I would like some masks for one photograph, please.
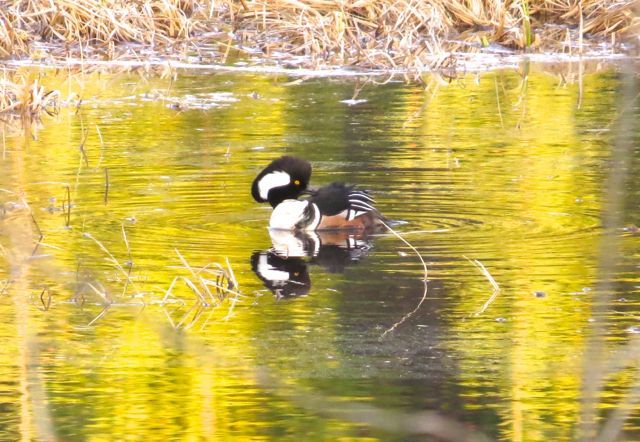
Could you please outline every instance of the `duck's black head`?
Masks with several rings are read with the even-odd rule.
[[[312,169],[310,163],[305,160],[291,156],[282,156],[269,164],[254,180],[252,186],[252,196],[258,202],[269,202],[273,208],[286,199],[296,199],[307,188],[311,175]]]
[[[301,257],[293,257],[285,258],[270,252],[254,252],[251,258],[251,265],[253,270],[260,279],[264,282],[265,286],[275,294],[279,298],[290,298],[309,294],[311,286],[311,280],[307,268],[306,262]]]

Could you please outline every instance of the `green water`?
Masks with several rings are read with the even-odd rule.
[[[576,66],[532,66],[527,77],[514,70],[444,81],[425,76],[426,86],[353,80],[315,79],[177,71],[177,79],[143,74],[59,74],[42,70],[43,83],[84,99],[78,109],[70,105],[27,130],[4,126],[2,168],[2,283],[6,286],[0,298],[0,439],[4,440],[318,439],[420,439],[411,425],[392,425],[400,419],[420,421],[425,411],[436,411],[449,424],[480,437],[505,440],[567,440],[579,437],[580,423],[592,419],[601,429],[616,411],[623,413],[621,438],[640,439],[640,417],[633,388],[638,381],[635,327],[640,326],[640,238],[632,227],[640,223],[638,125],[632,134],[634,149],[623,152],[625,176],[617,189],[609,190],[618,116],[631,113],[638,122],[638,101],[624,108],[624,86],[615,65],[575,78]],[[429,271],[425,296],[422,264],[409,248],[390,233],[373,238],[351,257],[343,249],[328,257],[291,260],[309,280],[302,297],[277,297],[252,269],[251,258],[273,247],[266,227],[271,210],[252,201],[249,189],[254,176],[272,159],[285,153],[301,156],[313,163],[313,185],[345,180],[373,191],[379,208],[388,218],[404,222],[395,228],[421,252]],[[194,269],[229,261],[243,296],[230,295],[206,308],[182,278],[163,304],[166,291],[178,275],[195,280],[176,252]],[[501,288],[496,293],[476,259]],[[616,225],[602,228],[607,215]],[[348,105],[355,90],[360,103]],[[380,414],[358,414],[363,408]]]

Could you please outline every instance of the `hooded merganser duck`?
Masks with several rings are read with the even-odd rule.
[[[366,190],[358,189],[354,186],[336,182],[315,190],[308,190],[307,187],[311,176],[312,166],[305,160],[291,156],[283,156],[270,163],[255,179],[252,185],[252,195],[257,202],[269,202],[274,209],[269,225],[272,229],[313,231],[320,230],[347,230],[370,231],[383,225],[384,218],[374,206],[375,202]],[[309,195],[308,199],[300,200],[296,199],[303,194]]]
[[[297,257],[289,258],[284,258],[276,254],[267,251],[263,252],[253,252],[251,259],[252,269],[270,291],[275,294],[278,299],[285,298],[291,298],[308,294],[311,287],[311,281],[306,262],[301,258]]]
[[[366,255],[373,246],[365,231],[339,230],[325,230],[313,231],[270,229],[269,233],[273,247],[268,251],[284,258],[302,257],[323,261],[325,256],[330,255],[329,249],[338,249],[345,252],[345,258],[340,260],[356,261],[362,256]]]
[[[268,289],[275,294],[278,299],[295,297],[309,294],[311,287],[311,281],[308,266],[317,265],[330,273],[342,273],[346,267],[358,263],[368,253],[372,246],[363,233],[343,230],[309,232],[271,229],[269,233],[274,247],[265,251],[257,251],[252,254],[251,261],[252,269]]]

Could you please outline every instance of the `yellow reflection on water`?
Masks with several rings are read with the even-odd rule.
[[[616,78],[608,71],[585,76],[580,87],[534,69],[528,76],[512,71],[465,77],[436,89],[394,84],[364,87],[358,95],[368,101],[354,107],[341,102],[353,96],[354,85],[325,79],[294,83],[277,77],[182,74],[177,79],[91,73],[71,78],[47,73],[42,81],[83,99],[79,108],[64,108],[58,117],[44,118],[40,131],[6,138],[3,187],[2,247],[7,265],[1,278],[11,281],[0,307],[2,337],[8,344],[0,353],[5,380],[1,387],[12,404],[2,438],[170,438],[293,437],[305,434],[318,439],[390,436],[373,425],[359,424],[304,405],[312,400],[291,401],[279,388],[316,393],[333,401],[410,412],[437,408],[495,438],[521,440],[571,439],[578,419],[583,352],[591,311],[590,294],[597,280],[602,185],[611,142],[608,130],[616,105]],[[383,333],[415,307],[422,293],[420,265],[391,237],[375,238],[371,252],[339,270],[309,259],[310,295],[289,300],[277,299],[252,272],[249,257],[272,246],[265,228],[270,211],[252,201],[248,189],[255,174],[271,159],[286,152],[313,160],[315,185],[339,179],[363,184],[375,191],[379,207],[388,217],[408,222],[398,228],[428,259],[430,283],[427,302],[390,334]],[[177,252],[197,271],[229,259],[243,296],[227,298],[203,309],[191,286],[179,280],[164,304],[165,293],[176,276],[194,277]],[[481,260],[502,289],[482,311],[493,291],[486,278],[465,257]],[[626,256],[638,257],[638,240],[630,235],[624,242]],[[626,277],[622,296],[631,298],[638,277]],[[611,388],[625,389],[634,379],[619,377]],[[623,335],[628,324],[612,320],[612,327]],[[40,230],[45,238],[32,255]]]

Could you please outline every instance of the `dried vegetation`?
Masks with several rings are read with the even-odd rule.
[[[349,2],[326,0],[73,0],[4,0],[0,9],[0,58],[30,58],[43,63],[68,58],[113,60],[149,58],[158,54],[174,57],[199,54],[205,61],[224,62],[231,51],[249,52],[264,60],[311,68],[345,66],[353,66],[363,69],[398,69],[415,72],[427,69],[446,69],[455,64],[457,54],[461,52],[508,50],[576,52],[582,50],[588,42],[610,42],[615,51],[626,38],[638,43],[640,0],[358,0]],[[0,86],[0,112],[30,112],[39,108],[46,108],[54,97],[41,90],[37,81],[29,83],[5,79]]]
[[[236,17],[237,26],[244,34],[252,30],[252,38],[262,41],[262,49],[268,52],[276,50],[303,55],[331,65],[344,64],[376,68],[422,69],[431,67],[439,59],[438,55],[456,51],[475,51],[495,44],[509,49],[532,50],[543,48],[563,51],[580,45],[587,38],[619,42],[637,30],[638,20],[635,14],[633,1],[559,1],[537,0],[526,1],[476,0],[410,0],[376,1],[336,2],[320,0],[308,0],[304,2],[290,1],[268,2],[253,3]]]
[[[23,117],[34,117],[38,115],[43,111],[51,115],[58,112],[59,106],[59,93],[57,90],[51,91],[46,91],[44,87],[40,84],[38,79],[30,79],[23,77],[14,75],[11,80],[5,77],[0,79],[0,111],[4,112],[19,113]]]
[[[9,132],[20,132],[35,123],[40,122],[40,116],[43,112],[51,115],[58,114],[60,106],[60,92],[56,90],[47,90],[40,82],[38,78],[33,78],[5,71],[0,80],[0,128],[4,134],[6,129]]]
[[[616,42],[638,30],[638,0],[484,0],[358,0],[350,2],[325,0],[136,0],[74,0],[7,0],[0,11],[0,56],[7,57],[32,54],[38,42],[61,42],[67,51],[77,50],[82,46],[102,49],[113,55],[114,45],[125,42],[152,45],[155,50],[173,49],[176,44],[214,43],[224,53],[228,47],[259,49],[267,55],[303,55],[316,64],[422,68],[429,56],[460,48],[479,48],[495,43],[511,48],[526,49],[590,38],[605,37]]]

